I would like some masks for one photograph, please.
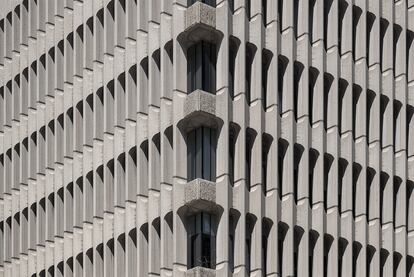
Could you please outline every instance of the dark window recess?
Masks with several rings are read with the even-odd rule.
[[[343,53],[342,52],[342,45],[343,21],[345,14],[345,12],[348,6],[348,3],[344,0],[340,0],[339,4],[339,8],[338,25],[338,36],[339,54]]]
[[[288,229],[288,227],[285,223],[281,222],[279,222],[278,227],[278,264],[279,276],[283,276],[283,265],[284,247],[284,240],[285,240]]]
[[[352,125],[353,139],[355,140],[357,137],[357,129],[356,131],[357,123],[357,107],[358,103],[362,90],[362,88],[358,85],[354,84],[353,87],[353,97],[352,114],[353,117],[352,120],[353,127]]]
[[[278,0],[278,16],[279,28],[281,34],[283,31],[283,0]]]
[[[384,122],[385,112],[389,102],[389,98],[386,96],[382,94],[381,93],[380,100],[380,143],[381,147],[383,146],[383,142],[384,138],[383,133]]]
[[[308,108],[309,120],[310,126],[312,126],[313,120],[313,104],[314,92],[316,83],[319,73],[319,71],[315,68],[310,68],[309,71],[309,91]]]
[[[252,69],[254,57],[256,51],[256,47],[252,44],[248,43],[246,45],[246,62],[245,67],[246,65],[245,72],[245,76],[246,96],[246,100],[250,105],[251,97],[251,88],[252,82],[251,84],[252,78]]]
[[[352,199],[353,207],[352,205],[352,210],[354,218],[356,217],[354,216],[358,215],[356,212],[357,197],[358,179],[359,179],[362,168],[358,163],[353,163],[353,167],[352,184],[352,195],[353,193]]]
[[[228,0],[229,10],[230,8],[231,13],[234,13],[234,1],[236,0]]]
[[[380,61],[381,71],[383,71],[383,65],[384,47],[384,41],[385,37],[389,24],[389,23],[386,19],[382,18],[380,20]]]
[[[188,268],[193,268],[198,266],[208,268],[215,268],[216,258],[216,239],[215,232],[216,220],[215,216],[207,213],[200,213],[189,218],[189,224],[188,249]]]
[[[396,176],[394,176],[393,181],[393,217],[394,222],[396,222],[397,203],[398,199],[398,193],[402,183],[402,179]]]
[[[234,212],[233,210],[230,210],[229,223],[229,266],[231,271],[234,272],[234,266],[235,248],[235,231],[237,224],[239,218],[238,217]]]
[[[301,227],[297,226],[295,226],[294,229],[294,276],[298,276],[298,262],[299,254],[298,256],[299,250],[299,248],[304,231]]]
[[[194,3],[199,2],[209,5],[213,7],[216,7],[216,0],[188,0],[187,2],[187,6],[189,7],[194,4]]]
[[[214,182],[216,178],[216,144],[217,146],[216,130],[205,127],[201,127],[189,132],[187,136],[187,158],[188,180],[190,181],[199,178],[212,181]]]
[[[328,196],[329,174],[333,161],[333,157],[330,155],[325,153],[324,156],[324,177],[323,181],[324,189],[324,207],[326,211],[328,207]]]
[[[367,19],[366,17],[367,22],[366,35],[367,40],[366,45],[366,51],[367,61],[368,67],[370,64],[370,55],[371,37],[371,33],[375,19],[376,18],[374,14],[370,12],[367,12]]]
[[[367,113],[366,124],[366,129],[367,141],[369,144],[370,140],[370,133],[371,127],[370,129],[371,121],[371,111],[372,105],[374,101],[375,97],[375,92],[374,92],[371,90],[367,90],[367,99],[366,103],[367,107],[366,109]]]
[[[250,20],[251,14],[251,0],[246,0],[246,15],[248,20]]]
[[[353,26],[352,31],[352,43],[353,47],[352,51],[354,60],[356,59],[356,43],[357,39],[356,34],[359,21],[362,14],[362,9],[354,5],[353,8],[353,17],[352,22]]]
[[[324,119],[324,127],[326,131],[328,127],[328,113],[329,95],[330,91],[333,81],[333,76],[327,73],[325,73],[324,76],[324,101],[323,105]]]
[[[295,38],[297,38],[299,34],[298,32],[299,24],[299,0],[293,0],[294,2],[294,14],[293,23]]]
[[[366,212],[368,220],[370,219],[372,215],[370,213],[370,202],[371,186],[375,175],[375,171],[373,168],[369,167],[367,168],[366,177]]]
[[[400,25],[394,24],[393,31],[393,61],[394,75],[396,71],[397,54],[397,50],[398,42],[400,38],[401,32],[402,34],[402,29]],[[407,58],[408,60],[408,55]]]
[[[235,161],[236,155],[235,157],[236,151],[236,143],[239,130],[238,125],[237,127],[234,123],[230,123],[229,134],[229,176],[231,184],[233,184],[235,180]]]
[[[262,17],[263,25],[266,26],[267,22],[267,0],[262,0]]]
[[[396,146],[397,125],[400,114],[401,108],[402,108],[402,104],[400,101],[396,100],[393,101],[394,105],[393,109],[394,114],[393,119],[393,143],[394,151]]]
[[[267,104],[267,98],[268,88],[267,90],[268,84],[268,77],[270,64],[272,57],[272,53],[268,50],[264,49],[262,53],[262,101],[262,105],[264,110],[266,110]]]
[[[304,147],[298,144],[295,144],[294,147],[294,197],[296,202],[298,199],[298,191],[299,171],[299,167],[301,159],[304,149]]]
[[[348,87],[348,82],[341,78],[340,80],[339,78],[339,87],[338,89],[339,93],[338,106],[338,127],[339,133],[341,136],[342,132],[342,113],[343,101],[347,87]]]
[[[229,93],[232,99],[234,97],[235,93],[234,89],[235,79],[235,78],[236,58],[239,44],[238,44],[236,39],[233,37],[234,38],[230,38],[229,43]]]
[[[308,188],[309,202],[310,207],[312,207],[313,201],[313,193],[314,177],[314,173],[315,167],[319,154],[315,149],[311,148],[309,151],[309,165],[308,163],[309,169],[309,178],[308,180],[309,184]]]
[[[322,276],[328,276],[328,270],[329,256],[329,252],[330,252],[333,241],[334,240],[333,237],[327,234],[325,234],[324,237],[324,275]],[[354,274],[353,276],[355,276]]]
[[[283,193],[283,174],[284,160],[288,145],[288,142],[282,139],[279,139],[278,146],[278,184],[279,198],[282,199]]]
[[[278,105],[279,115],[282,116],[283,110],[283,93],[284,81],[284,77],[286,70],[288,62],[288,61],[285,57],[281,56],[279,56],[278,61]]]
[[[413,68],[409,68],[410,63],[414,58],[414,57],[410,57],[410,51],[412,46],[413,48],[414,36],[414,32],[412,31],[407,30],[406,41],[406,71],[411,77],[411,74],[409,73],[413,72]]]
[[[191,46],[187,51],[188,66],[187,67],[187,79],[188,93],[198,89],[215,94],[216,92],[216,45],[206,42],[202,41]]]
[[[269,153],[271,145],[273,138],[269,135],[265,133],[262,137],[262,188],[264,193],[266,195],[268,178],[267,179],[268,171],[268,166],[270,165],[268,161],[269,159]]]
[[[294,62],[294,105],[294,110],[295,120],[299,119],[298,118],[298,110],[299,92],[299,85],[302,74],[304,67],[301,63],[297,62]]]
[[[342,210],[342,195],[343,179],[345,175],[346,169],[348,165],[348,163],[345,159],[341,158],[340,157],[338,164],[338,205],[338,209],[340,214]]]
[[[328,21],[329,15],[333,1],[334,0],[324,0],[324,43],[325,51],[329,50],[328,49]]]
[[[253,129],[248,128],[246,131],[246,151],[245,155],[246,163],[246,187],[250,190],[251,181],[250,178],[251,180],[252,155],[253,144],[255,139],[256,133]]]
[[[309,277],[313,277],[313,266],[314,258],[313,260],[315,247],[317,240],[318,236],[319,236],[315,231],[311,230],[309,233],[309,242],[308,240],[309,254],[308,258],[309,264]]]
[[[268,251],[268,243],[270,231],[272,226],[272,222],[269,219],[265,218],[262,221],[262,272],[263,274],[261,275],[266,276],[267,274],[267,269]]]
[[[256,218],[252,215],[251,214],[247,214],[246,217],[246,242],[245,240],[246,251],[245,256],[246,254],[246,270],[249,274],[250,273],[251,267],[252,244],[252,235],[255,223]]]

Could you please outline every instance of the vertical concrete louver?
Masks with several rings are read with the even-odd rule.
[[[414,0],[26,0],[0,0],[0,276],[46,276],[101,277],[145,276],[204,277],[209,276],[414,277]]]

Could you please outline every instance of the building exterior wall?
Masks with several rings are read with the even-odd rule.
[[[414,276],[414,0],[206,0],[202,2],[180,0],[2,0],[0,10],[0,276],[319,276]],[[194,261],[204,255],[206,248],[210,254],[208,261]],[[204,268],[190,265],[203,262]]]

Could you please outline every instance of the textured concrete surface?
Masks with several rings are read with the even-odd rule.
[[[186,276],[189,277],[215,277],[216,275],[214,270],[209,269],[201,267],[198,267],[191,269],[187,271]]]
[[[195,179],[187,184],[185,188],[185,199],[186,205],[190,207],[192,211],[193,210],[206,211],[210,211],[214,210],[216,202],[216,187],[215,189],[216,184],[202,179]]]
[[[238,276],[355,276],[414,277],[414,0],[249,0],[217,0],[215,7],[198,2],[187,8],[186,0],[0,0],[0,276],[92,276],[96,277],[151,276]],[[218,137],[213,159],[205,159],[202,164],[213,162],[216,173],[215,183],[204,180],[188,181],[187,132],[199,127],[213,128]],[[215,214],[213,268],[190,268],[189,216],[197,211]],[[216,92],[188,91],[187,48],[202,41],[215,43],[217,63],[210,68],[216,75]]]

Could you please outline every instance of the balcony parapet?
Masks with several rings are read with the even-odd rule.
[[[220,118],[216,116],[216,96],[210,93],[200,90],[195,90],[186,96],[184,104],[184,108],[183,119],[179,123],[180,129],[187,132],[198,127],[204,126],[216,129],[220,128],[223,122]]]
[[[216,29],[216,8],[201,2],[197,2],[187,8],[186,12],[185,25],[185,30],[180,34],[178,39],[185,45],[190,45],[201,40],[215,43],[221,40],[223,36],[222,32]]]
[[[213,269],[206,268],[202,267],[197,267],[187,270],[186,275],[188,277],[215,277],[216,275],[216,271]]]
[[[185,189],[185,206],[189,209],[189,213],[200,211],[207,212],[213,212],[217,210],[216,197],[216,184],[213,182],[198,178],[191,181],[186,184]]]

